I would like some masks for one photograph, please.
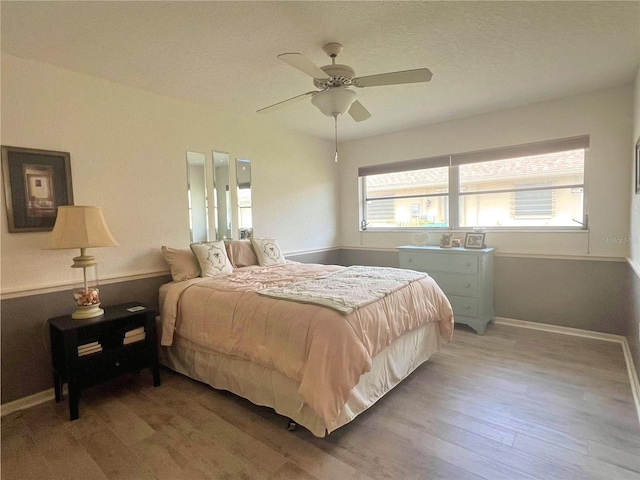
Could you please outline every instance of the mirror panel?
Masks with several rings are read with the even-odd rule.
[[[216,240],[232,239],[232,220],[231,209],[230,186],[229,155],[227,152],[222,152],[213,150],[213,157],[214,205],[214,223],[216,231]]]
[[[206,156],[202,153],[187,151],[188,202],[191,238],[191,242],[199,242],[208,241],[209,237],[207,194],[205,171]]]
[[[236,171],[238,202],[238,226],[240,239],[249,238],[253,237],[252,216],[251,174],[251,161],[247,159],[236,158]]]

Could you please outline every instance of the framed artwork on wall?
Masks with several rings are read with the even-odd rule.
[[[55,223],[58,206],[73,205],[73,194],[69,153],[7,146],[2,146],[1,150],[4,190],[9,233],[44,231],[51,231]]]
[[[639,137],[635,147],[635,193],[640,195],[640,139]]]

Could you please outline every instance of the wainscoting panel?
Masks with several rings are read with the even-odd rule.
[[[640,347],[639,334],[640,312],[640,279],[627,262],[616,261],[531,258],[509,256],[502,257],[498,254],[495,258],[494,285],[494,308],[496,316],[626,336],[636,368],[640,372]],[[352,265],[357,264],[398,267],[398,252],[389,250],[353,249],[344,248],[342,252],[341,265]]]
[[[627,328],[624,334],[627,339],[636,370],[640,375],[640,277],[637,271],[633,271],[630,266],[629,269],[631,272],[631,279],[630,296],[627,301],[632,304],[630,321],[627,324]]]
[[[640,372],[640,278],[627,263],[616,261],[598,261],[562,259],[544,259],[495,256],[494,308],[496,316],[626,336],[636,369]],[[68,313],[73,310],[70,291],[65,291],[2,300],[2,356],[1,360],[2,404],[50,389],[52,385],[50,366],[48,330],[46,320],[51,317]],[[398,253],[394,250],[380,250],[345,248],[314,252],[287,255],[288,259],[308,263],[351,265],[368,265],[398,267]],[[139,301],[157,309],[158,287],[171,279],[167,276],[101,285],[101,296],[106,306],[131,301]]]
[[[626,262],[614,262],[559,259],[539,259],[496,256],[495,262],[495,274],[494,305],[497,316],[614,334],[625,336],[629,319],[632,317],[632,286],[634,273]]]
[[[382,266],[399,268],[399,261],[398,252],[394,250],[381,250],[359,249],[347,249],[341,249],[341,257],[340,264],[347,266],[356,265],[361,265]]]
[[[286,259],[303,263],[313,263],[331,265],[341,264],[341,250],[337,249],[332,249],[330,250],[318,251],[309,253],[291,254],[285,255]]]
[[[46,322],[48,318],[71,313],[74,309],[72,290],[2,300],[1,334],[1,403],[3,404],[50,389],[53,385],[49,347],[49,331]],[[172,279],[168,275],[152,278],[100,285],[100,294],[103,305],[108,306],[133,301],[138,301],[145,304],[150,308],[158,309],[158,287]]]

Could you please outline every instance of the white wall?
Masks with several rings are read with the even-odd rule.
[[[629,85],[544,102],[348,142],[341,145],[341,237],[343,245],[349,247],[393,248],[399,245],[411,243],[411,233],[359,232],[358,215],[358,193],[357,168],[362,166],[541,141],[587,134],[591,135],[590,152],[587,160],[585,180],[589,207],[590,232],[554,233],[488,232],[486,242],[490,246],[497,247],[499,253],[612,257],[626,257],[630,246],[623,240],[629,237],[629,221],[630,211],[627,185],[630,174],[628,140],[631,136],[633,88]],[[438,244],[439,233],[431,235],[431,244]]]
[[[630,253],[630,259],[635,268],[636,272],[640,272],[640,193],[635,195],[635,165],[633,165],[635,161],[634,153],[633,149],[636,142],[640,140],[640,68],[636,76],[634,87],[634,124],[631,153],[632,160],[631,189],[631,210],[630,233],[630,240],[631,244]]]
[[[157,95],[48,65],[2,54],[2,122],[1,143],[5,145],[70,152],[75,205],[102,205],[108,225],[121,246],[92,250],[98,261],[101,279],[114,278],[168,270],[159,252],[159,246],[189,247],[186,151],[204,152],[210,162],[212,149],[229,152],[232,163],[238,157],[252,159],[255,236],[273,236],[278,238],[285,253],[336,246],[338,231],[336,213],[338,206],[337,168],[332,159],[332,143],[272,127],[265,117],[238,118],[217,110]],[[25,291],[81,280],[81,272],[69,267],[76,251],[43,251],[49,233],[8,233],[4,196],[1,207],[2,294]]]

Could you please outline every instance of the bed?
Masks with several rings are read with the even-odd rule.
[[[442,341],[449,341],[453,332],[453,316],[450,304],[434,280],[424,273],[407,270],[308,264],[285,261],[279,251],[275,262],[259,258],[242,262],[229,244],[214,255],[209,242],[195,258],[225,264],[211,276],[182,275],[160,288],[159,336],[161,340],[160,359],[165,366],[215,388],[230,391],[258,405],[267,406],[320,437],[346,424],[372,405],[438,350]],[[199,262],[201,275],[207,271],[207,266]],[[256,252],[261,244],[258,240],[253,247]]]

